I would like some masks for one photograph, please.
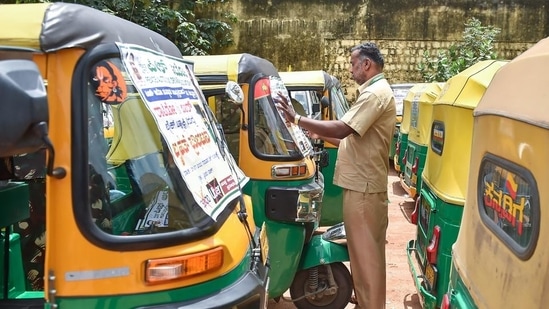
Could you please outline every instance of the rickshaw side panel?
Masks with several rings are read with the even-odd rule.
[[[476,120],[471,165],[471,174],[467,199],[468,203],[464,212],[460,231],[453,250],[453,260],[456,280],[461,280],[465,289],[460,288],[459,285],[451,285],[451,289],[462,296],[467,290],[477,308],[514,307],[535,307],[548,301],[549,296],[545,288],[549,284],[547,276],[541,275],[549,272],[547,260],[549,253],[547,246],[541,245],[548,241],[549,233],[545,233],[549,219],[547,212],[543,210],[547,197],[542,188],[543,184],[549,181],[548,169],[544,167],[545,163],[538,158],[549,156],[549,151],[545,145],[549,134],[549,129],[537,128],[522,122],[514,121],[507,118],[494,116],[481,116]],[[517,164],[534,175],[535,181],[538,185],[537,191],[539,204],[531,203],[533,216],[535,207],[539,207],[538,218],[531,217],[533,229],[539,228],[538,240],[534,239],[534,251],[528,259],[522,259],[506,246],[502,236],[489,228],[482,214],[482,207],[476,203],[484,194],[479,184],[479,169],[481,161],[487,152]],[[500,297],[503,295],[521,295],[521,297]],[[495,140],[493,136],[500,136]],[[502,133],[502,128],[507,128]]]

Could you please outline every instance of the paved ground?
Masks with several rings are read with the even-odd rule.
[[[387,244],[386,248],[387,262],[387,309],[421,309],[421,307],[415,287],[408,266],[406,254],[406,243],[411,239],[415,237],[416,227],[409,222],[409,216],[413,210],[414,204],[412,199],[405,196],[405,192],[401,187],[396,172],[392,171],[389,177],[389,225],[387,235]],[[270,299],[268,309],[296,309],[293,303],[282,300],[278,303]],[[350,304],[346,308],[354,308],[354,305]],[[289,297],[289,291],[284,295]]]

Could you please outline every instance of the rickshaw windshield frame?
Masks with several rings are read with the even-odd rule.
[[[276,146],[272,146],[273,150],[279,152],[278,154],[268,154],[259,150],[256,144],[257,138],[263,136],[257,129],[259,123],[257,119],[259,111],[256,106],[256,96],[255,91],[256,83],[266,78],[269,79],[269,76],[262,74],[257,74],[250,80],[250,94],[248,97],[248,104],[249,108],[248,117],[248,123],[253,124],[249,129],[248,143],[252,154],[258,158],[264,160],[282,162],[300,160],[304,158],[283,121],[277,114],[278,113],[270,92],[264,97],[258,100],[258,104],[265,106],[265,112],[272,114],[271,121],[268,122],[268,131],[265,135],[264,138],[282,139],[292,149],[288,149],[287,145],[282,145],[283,150]]]
[[[109,234],[100,229],[92,219],[90,203],[90,170],[81,168],[90,164],[88,140],[90,127],[88,121],[90,116],[88,111],[90,102],[88,96],[89,73],[93,65],[98,62],[110,58],[120,58],[120,51],[115,43],[106,43],[93,48],[85,53],[77,64],[71,85],[71,107],[72,155],[72,171],[81,171],[72,173],[73,203],[73,209],[76,221],[80,231],[90,242],[105,249],[121,251],[132,251],[153,249],[176,245],[184,242],[200,240],[216,233],[231,214],[238,202],[238,198],[233,199],[229,204],[218,216],[216,220],[206,216],[203,220],[200,220],[190,228],[154,234],[142,234],[129,236]]]

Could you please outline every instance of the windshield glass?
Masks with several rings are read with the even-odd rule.
[[[188,65],[181,61],[128,45],[119,45],[122,57],[105,59],[94,64],[89,73],[88,95],[89,147],[89,197],[92,219],[101,230],[114,235],[130,235],[154,234],[186,230],[190,233],[206,229],[217,220],[224,209],[235,203],[240,194],[239,185],[243,185],[247,179],[236,166],[218,132],[211,114],[205,106],[205,102]]]
[[[349,107],[349,105],[347,101],[345,96],[342,91],[341,88],[337,88],[335,87],[330,89],[333,104],[333,108],[335,112],[335,119],[341,119],[346,112],[348,111]]]
[[[253,115],[254,131],[254,139],[252,144],[259,153],[265,155],[279,155],[301,158],[307,156],[312,152],[312,145],[308,139],[298,126],[285,121],[276,107],[272,98],[281,91],[291,102],[286,89],[280,78],[272,77],[265,77],[260,79],[255,83],[253,96],[254,98]]]

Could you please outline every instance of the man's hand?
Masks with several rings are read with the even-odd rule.
[[[293,109],[290,105],[285,96],[280,92],[277,92],[278,96],[277,97],[273,97],[274,102],[276,103],[276,107],[282,111],[286,120],[291,123],[295,123],[294,122],[296,115],[295,111]]]

